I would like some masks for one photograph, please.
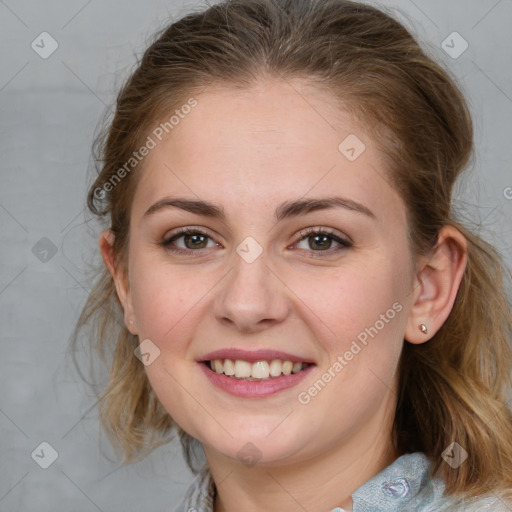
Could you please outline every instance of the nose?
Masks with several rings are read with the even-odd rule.
[[[270,268],[263,252],[255,261],[249,263],[237,255],[235,255],[233,267],[226,277],[221,281],[222,287],[215,299],[215,316],[218,321],[241,332],[248,333],[254,333],[281,323],[289,313],[290,303],[286,293],[287,288],[274,269]]]

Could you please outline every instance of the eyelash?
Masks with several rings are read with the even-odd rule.
[[[299,232],[300,239],[294,243],[299,243],[305,239],[313,235],[321,235],[326,236],[341,245],[333,251],[333,248],[322,251],[310,251],[313,257],[320,258],[325,257],[324,254],[330,255],[352,247],[354,245],[350,241],[339,237],[327,228],[307,228]],[[200,252],[207,248],[197,249],[185,249],[174,247],[172,247],[172,243],[186,235],[199,234],[208,238],[211,238],[209,234],[200,228],[192,228],[190,227],[182,229],[160,243],[165,249],[179,255],[184,255],[191,256],[191,253]]]

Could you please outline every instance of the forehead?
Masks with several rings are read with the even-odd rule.
[[[134,216],[142,215],[151,204],[165,195],[185,195],[225,204],[228,215],[230,204],[239,214],[250,206],[272,207],[272,213],[276,202],[307,196],[316,196],[340,193],[355,201],[372,204],[376,209],[393,210],[390,205],[401,208],[400,199],[389,183],[383,163],[383,159],[374,142],[367,136],[361,122],[340,108],[335,98],[323,89],[298,80],[261,82],[249,89],[242,90],[226,87],[211,88],[193,97],[197,105],[180,116],[178,121],[161,141],[154,137],[156,145],[144,160],[134,202]]]

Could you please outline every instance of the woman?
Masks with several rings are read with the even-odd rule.
[[[98,241],[105,266],[76,327],[94,325],[96,346],[108,363],[111,379],[101,398],[101,420],[129,463],[178,433],[196,479],[180,509],[219,512],[266,510],[363,511],[509,510],[512,484],[512,418],[506,404],[512,361],[510,346],[511,313],[504,286],[504,267],[496,251],[457,221],[451,210],[451,188],[472,154],[472,124],[465,100],[449,75],[426,55],[402,25],[374,7],[342,0],[235,0],[219,4],[171,24],[151,46],[119,94],[116,111],[100,147],[102,168],[88,195],[89,209],[110,222]],[[199,443],[207,463],[195,468],[191,452]],[[116,312],[122,312],[124,323],[116,323]]]

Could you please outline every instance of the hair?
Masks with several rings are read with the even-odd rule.
[[[512,415],[506,403],[511,384],[512,353],[510,347],[512,316],[507,287],[508,271],[498,251],[458,220],[451,199],[454,182],[473,157],[473,126],[468,106],[454,78],[423,50],[405,27],[382,9],[344,0],[228,0],[198,12],[192,12],[160,32],[118,94],[115,112],[106,129],[94,142],[99,174],[88,191],[87,206],[99,219],[106,217],[115,236],[114,251],[117,264],[126,266],[131,203],[143,165],[126,174],[113,188],[105,186],[144,143],[152,127],[210,84],[248,89],[262,78],[281,80],[304,79],[329,91],[341,106],[360,119],[384,156],[391,183],[403,199],[406,208],[411,255],[427,255],[435,248],[441,228],[454,225],[466,238],[468,246],[467,266],[451,313],[439,331],[425,344],[404,343],[399,368],[399,386],[392,441],[400,453],[423,452],[433,461],[433,471],[445,481],[447,494],[478,496],[490,490],[512,489]],[[139,339],[130,333],[122,321],[122,310],[110,272],[102,265],[77,323],[74,335],[89,325],[88,341],[108,368],[109,380],[99,399],[100,419],[106,433],[124,455],[123,464],[135,461],[178,434],[192,472],[191,447],[195,441],[174,422],[152,391],[143,366],[133,354]],[[455,440],[467,451],[468,458],[456,471],[442,462],[441,453]]]

